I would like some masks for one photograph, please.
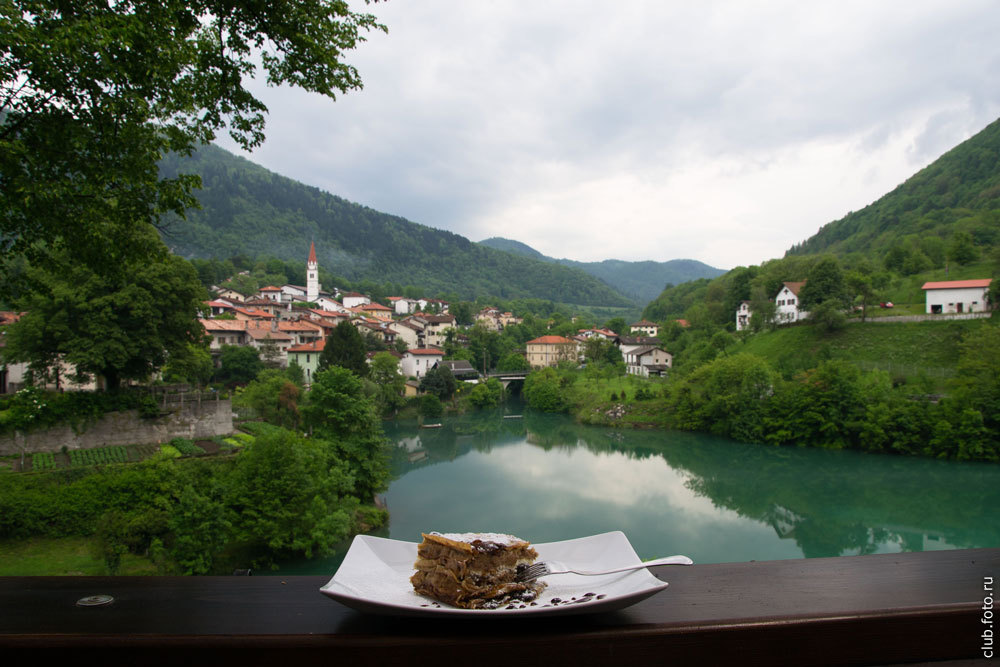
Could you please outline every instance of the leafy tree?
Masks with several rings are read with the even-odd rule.
[[[849,293],[854,295],[860,301],[862,316],[862,323],[866,320],[868,306],[875,300],[875,291],[871,276],[856,270],[847,273],[845,277],[845,282]]]
[[[750,327],[752,331],[757,332],[774,327],[777,308],[774,298],[769,298],[767,294],[762,286],[754,286],[751,292],[750,306],[751,310]]]
[[[364,340],[357,328],[346,320],[341,322],[329,333],[319,360],[318,370],[325,370],[333,366],[337,366],[348,369],[360,377],[366,377],[369,371]]]
[[[301,389],[281,371],[274,369],[266,369],[253,381],[236,394],[233,404],[252,408],[260,418],[269,423],[291,429],[297,428],[300,418],[298,407],[301,396]]]
[[[474,320],[473,304],[467,301],[461,301],[450,305],[449,312],[455,316],[457,324],[465,326],[473,325]]]
[[[480,383],[475,385],[469,395],[469,402],[473,405],[480,408],[493,407],[498,406],[503,398],[504,391],[503,384],[495,378],[491,378],[484,383]]]
[[[430,393],[435,395],[442,400],[448,400],[453,396],[457,388],[457,382],[448,366],[438,365],[428,371],[421,379],[419,387],[420,391]]]
[[[814,307],[810,314],[810,320],[825,333],[833,333],[842,330],[847,324],[845,316],[839,304],[831,300],[827,300]]]
[[[378,400],[383,412],[401,407],[405,402],[403,395],[406,380],[399,371],[399,359],[387,352],[379,352],[372,359],[370,373],[371,380],[378,386]]]
[[[164,379],[169,382],[186,382],[201,386],[207,383],[210,379],[214,370],[211,354],[203,345],[189,343],[171,353],[164,369]]]
[[[443,406],[440,400],[435,394],[428,393],[420,396],[420,414],[425,417],[432,418],[440,417],[443,413]]]
[[[196,203],[191,193],[200,179],[190,176],[160,177],[157,161],[168,151],[186,154],[196,145],[210,142],[223,127],[245,149],[262,143],[266,108],[242,83],[254,73],[258,56],[270,84],[290,84],[331,97],[362,86],[355,68],[340,61],[371,29],[386,30],[371,15],[352,12],[346,3],[321,0],[282,0],[250,6],[237,0],[130,0],[119,2],[61,2],[54,0],[9,0],[0,5],[0,30],[4,55],[0,69],[3,113],[0,131],[0,254],[40,251],[43,246],[72,249],[78,259],[95,269],[114,272],[125,268],[122,260],[155,251],[147,235],[133,231],[157,222],[164,211],[180,212]]]
[[[625,319],[621,317],[616,317],[606,321],[603,328],[609,329],[620,335],[628,334],[629,326]]]
[[[124,273],[112,275],[96,272],[67,252],[58,250],[51,253],[44,265],[30,268],[26,278],[33,287],[16,304],[27,313],[7,329],[5,358],[9,361],[27,361],[35,372],[43,373],[55,367],[60,359],[74,365],[80,376],[95,374],[103,377],[109,390],[117,389],[124,380],[145,380],[165,364],[170,355],[185,355],[189,344],[201,343],[197,314],[204,292],[191,265],[181,258],[161,253],[144,262],[130,262]]]
[[[354,513],[360,503],[352,492],[352,476],[347,464],[338,458],[336,450],[326,441],[301,437],[290,431],[278,430],[262,434],[239,454],[234,470],[228,481],[234,541],[263,550],[268,554],[301,553],[309,557],[329,553],[335,544],[349,535]]]
[[[334,446],[338,459],[346,462],[355,478],[355,490],[358,497],[368,499],[385,488],[389,478],[386,444],[374,403],[365,395],[361,379],[349,370],[339,366],[332,366],[316,373],[306,403],[300,410],[304,422],[317,436],[329,440]]]
[[[846,306],[846,293],[843,275],[840,265],[836,258],[828,256],[819,260],[808,273],[807,281],[799,291],[800,308],[810,311],[824,301],[833,301],[842,307]]]
[[[269,336],[265,336],[265,338],[262,342],[259,349],[259,353],[262,363],[269,368],[279,368],[281,364],[282,356],[281,350],[278,346],[276,341]]]
[[[623,364],[623,358],[620,349],[611,341],[598,336],[593,336],[586,341],[584,348],[584,354],[588,364],[608,365]]]
[[[967,264],[977,260],[979,257],[979,252],[975,245],[973,238],[968,232],[959,230],[954,233],[949,244],[947,254],[949,259],[961,265]]]
[[[245,346],[222,345],[219,356],[220,366],[216,371],[215,380],[231,385],[244,385],[254,381],[264,368],[264,363],[260,360],[258,351],[254,348]]]
[[[496,370],[500,372],[509,372],[526,371],[530,370],[530,364],[523,354],[516,352],[510,352],[501,358],[497,365]]]
[[[530,373],[526,378],[522,392],[530,407],[547,412],[560,412],[566,410],[567,404],[562,389],[560,379],[554,368],[545,368]]]

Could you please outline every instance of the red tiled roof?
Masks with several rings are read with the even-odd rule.
[[[286,351],[290,353],[295,352],[303,352],[307,353],[312,352],[322,352],[325,346],[325,339],[318,339],[318,340],[297,345],[291,346]]]
[[[407,354],[418,355],[438,355],[443,356],[444,352],[440,349],[418,348],[407,350]]]
[[[309,263],[317,263],[317,261],[314,242],[311,242],[308,260]]]
[[[272,286],[265,286],[267,287],[263,287],[258,291],[263,292],[272,292],[276,291],[280,293],[281,289],[280,287]]]
[[[360,309],[365,310],[378,310],[391,311],[392,309],[377,303],[364,304],[366,305],[359,306]]]
[[[235,320],[229,320],[207,319],[199,318],[199,321],[207,331],[215,330],[218,331],[245,331],[246,327],[247,321]]]
[[[791,292],[797,296],[799,293],[799,291],[806,281],[799,281],[797,282],[784,282],[783,285],[788,288]]]
[[[536,344],[551,345],[560,345],[573,344],[573,341],[564,337],[555,335],[546,335],[527,342],[526,345]]]
[[[943,289],[983,288],[989,288],[991,281],[990,279],[974,279],[970,280],[948,281],[926,282],[922,287],[923,290]]]

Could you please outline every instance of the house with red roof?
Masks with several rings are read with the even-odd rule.
[[[402,374],[407,377],[414,377],[418,379],[424,376],[434,365],[443,360],[444,354],[443,350],[434,348],[417,348],[408,350],[404,355],[400,363],[400,370]]]
[[[652,337],[656,337],[658,334],[659,326],[655,323],[644,319],[630,325],[630,333],[635,334]]]
[[[375,319],[385,321],[392,321],[393,309],[377,303],[368,303],[357,307],[357,311],[366,316]]]
[[[799,293],[805,281],[797,282],[784,282],[782,287],[779,291],[775,298],[776,309],[775,314],[775,321],[780,324],[787,324],[796,322],[808,318],[809,312],[800,309],[799,305]]]
[[[922,287],[925,293],[926,313],[931,314],[982,312],[988,310],[987,293],[991,282],[989,278],[967,280],[926,282]]]
[[[542,368],[556,365],[561,361],[578,362],[578,350],[576,341],[558,335],[546,335],[526,342],[526,358],[533,368]]]
[[[310,385],[312,380],[316,373],[321,355],[325,346],[325,339],[319,339],[313,341],[288,347],[287,351],[288,365],[295,363],[303,369],[306,386]]]

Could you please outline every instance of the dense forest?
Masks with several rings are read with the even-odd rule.
[[[520,242],[498,237],[494,237],[478,242],[483,245],[508,252],[580,269],[612,286],[624,294],[643,304],[655,299],[667,284],[679,284],[702,278],[713,278],[726,272],[696,260],[686,259],[675,259],[664,262],[648,261],[629,261],[609,259],[598,262],[580,262],[573,260],[551,258]]]
[[[362,206],[273,173],[214,146],[202,146],[190,159],[169,155],[161,163],[161,175],[168,177],[191,172],[201,177],[202,188],[197,194],[201,209],[188,211],[186,219],[175,217],[164,220],[163,239],[174,252],[188,258],[226,258],[242,254],[250,257],[271,256],[285,260],[303,261],[311,240],[315,241],[319,266],[350,281],[369,280],[421,286],[427,294],[456,292],[464,300],[486,295],[504,298],[536,298],[577,305],[623,307],[633,306],[632,300],[582,270],[510,254],[476,244],[459,235],[421,225]]]

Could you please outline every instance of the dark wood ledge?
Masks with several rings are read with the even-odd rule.
[[[624,611],[563,618],[509,619],[408,619],[363,615],[319,594],[328,577],[0,577],[0,655],[6,665],[40,663],[46,658],[138,664],[193,663],[384,665],[403,662],[459,665],[469,663],[619,665],[672,664],[859,665],[982,659],[984,577],[994,577],[994,599],[1000,582],[1000,548],[658,568],[657,572],[671,587]],[[116,602],[105,607],[77,608],[77,599],[96,594],[112,595]]]

